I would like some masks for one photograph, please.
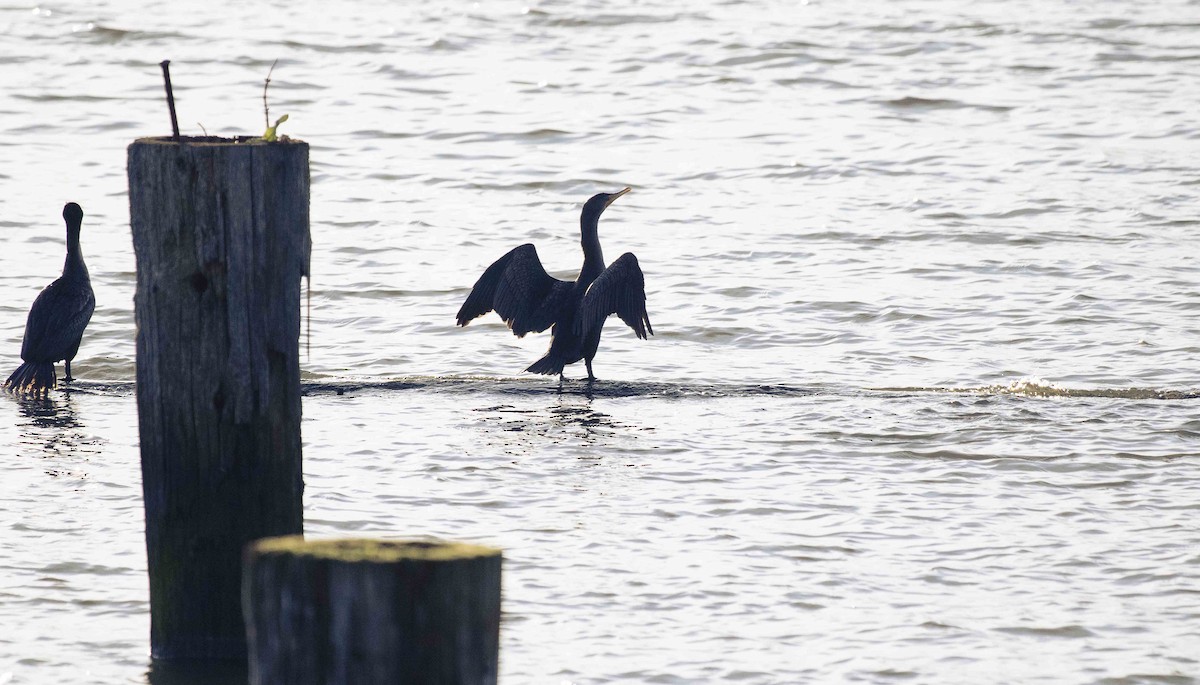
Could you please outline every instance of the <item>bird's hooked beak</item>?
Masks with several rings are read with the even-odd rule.
[[[614,202],[618,198],[627,193],[631,191],[631,187],[625,187],[625,188],[615,193],[611,194],[605,202],[604,207],[605,209]]]

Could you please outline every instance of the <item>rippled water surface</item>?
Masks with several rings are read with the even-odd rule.
[[[311,143],[313,262],[304,426],[307,534],[445,537],[505,548],[501,673],[504,683],[706,682],[1193,683],[1200,680],[1200,382],[1200,270],[1194,245],[1200,225],[1200,4],[1193,2],[643,2],[161,4],[125,1],[0,6],[0,346],[15,367],[28,305],[62,265],[64,201],[84,206],[83,244],[99,304],[74,367],[77,389],[40,402],[0,399],[0,683],[175,682],[151,673],[134,382],[134,262],[128,225],[124,148],[136,137],[169,133],[158,62],[169,57],[184,134],[258,134],[264,127],[261,86],[272,61],[271,116],[290,115],[281,132]],[[514,339],[495,316],[456,329],[453,315],[481,270],[511,247],[533,241],[551,273],[570,278],[579,264],[578,210],[588,195],[632,185],[599,226],[609,260],[631,250],[642,262],[655,337],[642,342],[613,318],[596,361],[597,386],[521,374],[544,350],[545,336]]]

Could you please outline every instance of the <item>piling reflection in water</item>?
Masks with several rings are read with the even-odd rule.
[[[155,660],[145,675],[147,685],[245,685],[248,681],[248,670],[243,664],[225,662],[208,662],[201,664],[175,663],[171,664]]]

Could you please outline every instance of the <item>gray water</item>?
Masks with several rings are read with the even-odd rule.
[[[1195,366],[1200,346],[1200,269],[1193,244],[1200,226],[1200,4],[1193,2],[617,2],[441,3],[158,3],[122,1],[0,6],[0,348],[15,368],[27,307],[63,262],[62,203],[76,200],[86,211],[83,242],[99,304],[73,369],[81,381],[41,403],[0,397],[0,683],[144,683],[151,677],[134,394],[133,258],[128,226],[124,149],[136,137],[169,133],[158,62],[169,57],[184,134],[261,134],[263,80],[274,59],[270,116],[290,115],[279,131],[312,145],[313,272],[304,411],[307,534],[453,538],[504,547],[503,683],[1193,683],[1200,680],[1200,417]],[[632,250],[644,269],[654,338],[642,342],[613,318],[596,361],[597,385],[521,375],[548,343],[543,335],[516,340],[495,316],[456,329],[453,315],[481,270],[514,245],[533,241],[551,273],[570,278],[579,264],[578,210],[590,194],[634,187],[605,213],[600,229],[609,260]]]

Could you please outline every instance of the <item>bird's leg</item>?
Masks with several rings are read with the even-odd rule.
[[[589,383],[594,382],[596,379],[593,373],[592,367],[592,363],[591,359],[585,359],[585,363],[588,374],[588,379]]]
[[[560,371],[560,375],[558,389],[559,393],[561,394],[563,388],[564,378],[565,378],[564,373]]]
[[[64,381],[69,382],[74,380],[71,375],[70,366],[70,360],[65,360],[65,376]]]

